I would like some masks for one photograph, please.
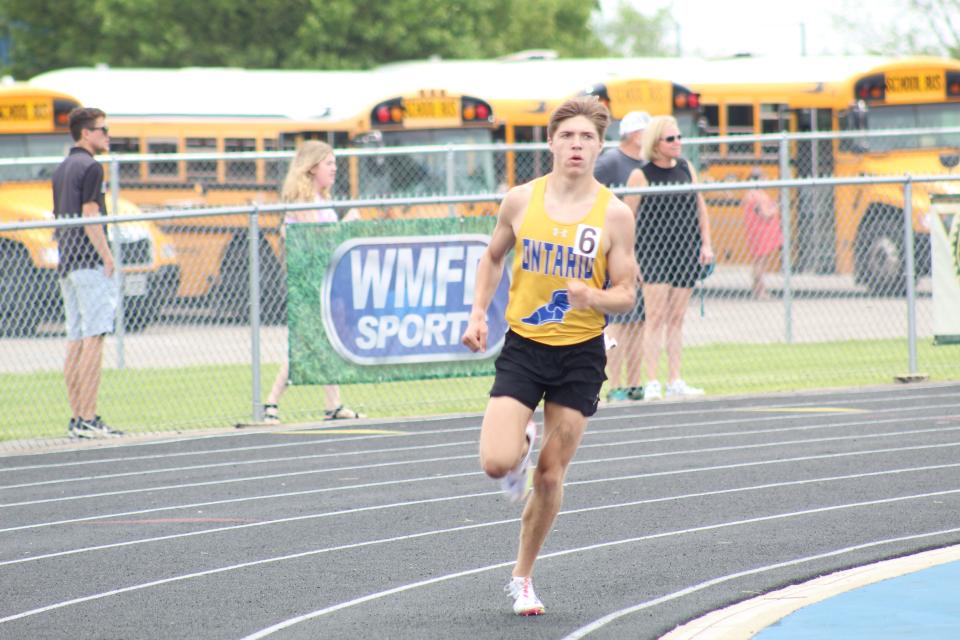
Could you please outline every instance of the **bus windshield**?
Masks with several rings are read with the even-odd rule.
[[[447,168],[448,158],[446,153],[432,153],[364,158],[361,163],[360,188],[361,197],[438,195],[448,193]],[[454,155],[452,193],[461,194],[490,193],[495,191],[493,151],[479,151],[459,151]],[[382,146],[392,147],[418,145],[458,145],[487,144],[492,142],[492,132],[488,129],[475,128],[471,129],[441,129],[388,132],[382,133]]]
[[[0,136],[0,158],[14,158],[64,156],[73,143],[68,134],[36,134],[8,135]],[[23,181],[44,180],[49,178],[56,166],[52,165],[22,165],[0,167],[0,181]]]
[[[913,128],[939,128],[960,126],[960,111],[955,104],[929,104],[874,107],[870,109],[867,120],[869,130],[875,130]],[[887,151],[906,148],[929,149],[960,146],[960,134],[930,133],[916,136],[902,136],[885,138],[870,138],[869,146],[872,151]]]

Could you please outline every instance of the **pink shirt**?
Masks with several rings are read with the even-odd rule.
[[[322,207],[324,208],[306,210],[292,211],[286,213],[284,219],[284,224],[293,224],[302,222],[323,223],[333,223],[338,222],[338,217],[334,209],[329,207]],[[319,204],[324,204],[327,202],[317,195],[315,202]]]

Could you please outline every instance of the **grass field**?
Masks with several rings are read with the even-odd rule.
[[[902,340],[787,345],[728,344],[688,348],[684,352],[684,379],[707,390],[710,396],[828,388],[855,387],[891,383],[896,375],[907,372],[907,348]],[[170,369],[133,369],[104,371],[98,410],[111,425],[128,432],[170,432],[204,428],[223,428],[250,421],[253,409],[251,370],[245,365]],[[482,411],[492,378],[476,377],[342,386],[343,402],[373,417],[415,416]],[[69,414],[61,372],[0,375],[0,440],[64,437]],[[960,380],[960,345],[936,346],[923,342],[918,345],[919,370],[935,381]],[[291,387],[284,396],[280,409],[286,423],[307,422],[323,419],[323,395],[321,387]],[[264,398],[278,367],[266,364],[262,374]]]

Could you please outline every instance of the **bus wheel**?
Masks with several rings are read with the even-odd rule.
[[[893,216],[875,217],[861,235],[859,250],[858,270],[861,280],[872,294],[884,296],[902,296],[906,291],[902,230],[897,217]]]
[[[37,303],[40,301],[39,288],[39,279],[26,251],[23,247],[17,244],[4,242],[0,244],[0,337],[29,336],[34,335],[42,319],[42,310]]]
[[[219,320],[230,323],[243,323],[249,320],[249,266],[248,241],[245,236],[237,235],[231,241],[226,250],[221,265],[221,273],[219,285],[211,292],[213,296],[212,306]],[[286,321],[286,291],[284,275],[279,261],[266,240],[261,240],[259,248],[260,276],[261,323],[273,325],[282,324]]]
[[[248,258],[246,251],[247,245],[246,236],[237,235],[230,242],[225,251],[221,262],[219,281],[212,291],[210,305],[216,317],[219,321],[232,324],[245,322],[249,317],[247,309],[249,297]]]

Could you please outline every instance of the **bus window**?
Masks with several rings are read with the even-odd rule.
[[[703,123],[704,121],[703,134],[706,136],[720,136],[719,106],[715,104],[708,104],[702,106],[703,114]],[[702,146],[702,153],[705,155],[719,153],[719,145],[715,144],[708,144]]]
[[[245,182],[253,182],[256,178],[256,160],[234,160],[226,162],[226,176],[227,180],[233,180]],[[249,152],[254,152],[256,148],[255,138],[226,138],[224,141],[224,151],[228,153]]]
[[[148,176],[152,178],[162,178],[173,179],[177,178],[179,172],[176,162],[152,162],[148,164]],[[157,139],[151,140],[147,139],[147,153],[154,154],[169,154],[177,152],[177,141],[170,139]]]
[[[752,104],[734,104],[732,105],[727,105],[727,135],[750,135],[754,134],[754,113]],[[729,145],[729,154],[753,154],[754,143],[734,143]]]
[[[788,109],[786,105],[780,104],[760,104],[760,122],[762,134],[771,134],[778,133],[789,130]],[[764,143],[761,150],[763,154],[773,154],[775,155],[779,153],[779,143]]]
[[[280,185],[286,174],[289,160],[265,160],[265,182]],[[284,138],[282,143],[273,138],[265,138],[262,142],[264,151],[294,150],[296,146],[293,138]]]
[[[939,128],[960,126],[960,109],[957,104],[944,102],[935,104],[872,107],[867,118],[868,128],[872,130],[910,128]],[[903,148],[933,149],[943,147],[960,147],[960,133],[942,134],[931,133],[920,136],[871,138],[871,151],[887,151]]]
[[[0,157],[5,158],[55,156],[64,156],[73,143],[68,134],[17,134],[0,136]],[[55,167],[45,165],[4,166],[0,172],[0,181],[15,181],[48,179]]]
[[[110,143],[110,152],[118,154],[133,154],[140,153],[140,142],[138,138],[132,137],[115,137],[111,136]],[[121,179],[125,179],[140,180],[140,163],[136,162],[122,162],[120,165],[120,175]]]
[[[187,161],[186,165],[187,179],[191,181],[212,182],[216,180],[217,176],[216,160],[201,160],[199,161]],[[216,139],[211,137],[206,137],[202,138],[185,138],[186,151],[200,153],[215,153],[217,150]]]
[[[442,153],[365,158],[361,165],[361,195],[366,196],[387,194],[420,195],[444,194],[448,191],[447,172],[448,154]],[[382,131],[382,144],[386,146],[486,144],[492,142],[491,129],[439,129],[392,131]],[[490,193],[496,190],[492,151],[457,152],[453,164],[453,193]]]

